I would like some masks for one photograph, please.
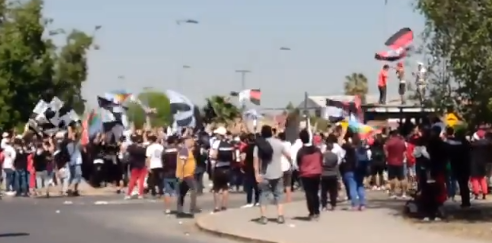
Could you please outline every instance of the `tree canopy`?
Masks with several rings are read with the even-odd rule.
[[[138,99],[142,101],[146,105],[156,110],[156,113],[150,115],[150,121],[152,126],[161,127],[171,124],[172,119],[171,115],[169,99],[164,93],[155,91],[146,91],[138,94]],[[146,120],[146,115],[144,111],[140,105],[134,103],[130,103],[127,115],[130,121],[132,121],[136,127],[142,127]]]
[[[227,98],[223,96],[212,96],[206,99],[206,105],[203,107],[202,112],[205,117],[204,121],[208,123],[214,122],[221,123],[227,123],[232,121],[236,118],[241,116],[241,113],[238,107],[229,102]]]
[[[435,105],[443,106],[445,102],[456,101],[456,107],[471,126],[490,121],[492,117],[492,41],[492,17],[492,5],[489,0],[416,0],[415,9],[425,17],[425,30],[423,34],[425,44],[422,49],[422,54],[428,57],[429,69],[435,75],[429,80],[431,94],[444,93],[447,97],[436,97]]]
[[[352,73],[351,75],[347,75],[345,78],[344,87],[344,91],[346,95],[358,95],[361,99],[363,103],[365,103],[365,99],[368,92],[368,80],[366,76],[364,74],[360,73]]]
[[[43,0],[14,1],[0,0],[0,19],[1,23],[0,34],[0,125],[4,127],[12,127],[19,123],[26,122],[31,114],[33,108],[43,93],[49,91],[58,96],[64,101],[69,103],[80,115],[84,110],[84,101],[81,96],[81,87],[87,76],[87,61],[86,56],[87,52],[93,45],[94,37],[79,30],[64,31],[60,29],[56,30],[51,29],[53,20],[42,16]],[[65,35],[65,43],[61,46],[56,45],[52,39],[53,35]],[[101,27],[97,25],[96,30]]]

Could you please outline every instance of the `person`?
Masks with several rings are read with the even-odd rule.
[[[162,145],[157,142],[157,136],[153,134],[148,134],[147,138],[150,144],[146,147],[147,166],[150,170],[149,171],[150,176],[149,181],[150,183],[149,188],[153,197],[157,196],[157,194],[160,198],[163,194],[163,180],[162,175],[163,169],[162,156],[164,149]],[[156,187],[158,188],[158,192],[156,192]]]
[[[90,145],[90,151],[92,159],[92,169],[91,184],[97,187],[100,187],[102,182],[103,182],[104,170],[103,172],[104,166],[104,152],[103,148],[105,140],[105,137],[103,133],[97,133],[92,142]]]
[[[285,222],[283,207],[283,181],[283,173],[281,167],[281,159],[283,154],[291,163],[292,161],[289,152],[285,150],[282,142],[278,139],[273,137],[273,132],[271,127],[267,125],[262,126],[260,136],[255,140],[256,145],[253,152],[253,163],[256,181],[258,182],[260,191],[260,215],[259,223],[263,224],[267,224],[268,220],[265,216],[266,210],[266,206],[269,202],[269,196],[273,194],[273,200],[277,207],[277,223],[284,224]]]
[[[481,191],[482,199],[485,200],[488,193],[488,188],[487,183],[485,178],[486,174],[486,164],[490,162],[492,145],[491,141],[491,135],[486,133],[482,130],[480,130],[475,133],[475,140],[471,144],[471,161],[470,181],[472,185],[472,189],[475,199],[479,198]]]
[[[303,147],[298,151],[297,156],[297,161],[299,169],[299,176],[302,182],[302,185],[304,190],[308,208],[309,214],[308,216],[310,220],[315,219],[315,220],[319,219],[320,213],[320,209],[319,205],[320,201],[318,195],[322,171],[323,157],[320,149],[312,144],[311,141],[309,132],[306,130],[302,130],[299,135],[299,137],[303,143]]]
[[[15,158],[13,162],[13,167],[15,168],[15,172],[14,191],[16,192],[15,196],[19,196],[28,197],[28,173],[27,169],[28,165],[28,153],[24,150],[22,138],[16,137],[14,140]]]
[[[458,131],[455,132],[452,127],[448,127],[446,130],[447,137],[446,142],[448,146],[447,151],[451,171],[447,185],[448,191],[448,196],[454,199],[454,195],[456,191],[455,183],[457,182],[460,189],[461,201],[461,207],[466,208],[471,206],[470,199],[470,192],[468,184],[470,175],[470,162],[469,164],[470,153],[469,155],[470,146],[469,142],[465,138],[463,133]]]
[[[358,148],[360,145],[360,140],[356,134],[347,134],[348,138],[345,144],[342,145],[342,147],[346,152],[344,159],[344,161],[341,165],[343,173],[342,175],[344,182],[348,187],[351,203],[351,210],[356,211],[356,210],[363,211],[366,206],[364,183],[363,182],[365,174],[367,167],[363,162],[359,163],[358,158]]]
[[[384,146],[385,156],[387,160],[388,178],[390,185],[390,197],[395,199],[398,197],[396,192],[397,188],[401,189],[401,197],[406,199],[406,184],[405,175],[404,160],[406,156],[406,147],[405,142],[403,138],[399,136],[397,130],[392,130],[389,137],[386,142]]]
[[[171,206],[172,200],[176,195],[177,186],[178,182],[176,177],[176,173],[178,156],[178,138],[173,135],[172,136],[168,136],[167,140],[167,144],[164,150],[162,158],[163,170],[162,177],[163,175],[164,197],[164,205],[166,214],[171,214]]]
[[[180,149],[179,154],[178,162],[176,168],[176,176],[178,179],[178,186],[177,213],[176,217],[182,217],[185,215],[183,211],[184,199],[189,191],[190,195],[190,212],[192,215],[200,211],[196,205],[197,193],[197,186],[194,177],[196,166],[196,160],[193,154],[193,148],[195,143],[192,137],[185,132],[183,138],[184,146]]]
[[[399,81],[398,92],[399,96],[400,94],[401,103],[402,105],[406,104],[405,97],[406,85],[404,67],[402,61],[397,64],[396,73],[397,77]]]
[[[415,82],[417,89],[417,93],[420,97],[421,102],[422,101],[425,99],[426,87],[425,89],[426,83],[426,75],[427,71],[422,62],[418,62],[417,70],[418,71],[412,74],[416,77]]]
[[[145,178],[147,174],[146,159],[146,149],[143,145],[143,137],[132,133],[131,138],[132,145],[131,143],[127,148],[128,156],[129,156],[130,170],[130,178],[126,194],[125,199],[130,199],[135,185],[137,185],[138,189],[138,198],[143,200],[144,194],[144,184]]]
[[[6,187],[6,194],[9,195],[14,195],[15,193],[14,186],[15,170],[14,166],[14,162],[16,158],[16,151],[12,145],[11,144],[11,140],[5,132],[2,141],[2,145],[4,158],[3,163],[3,172],[5,173]]]
[[[339,171],[338,167],[339,161],[338,155],[333,152],[333,143],[329,142],[326,145],[326,150],[323,155],[323,170],[321,178],[321,206],[324,211],[328,210],[328,199],[327,194],[329,194],[330,206],[329,210],[335,210],[337,205],[338,189],[338,179]]]
[[[281,164],[283,173],[283,183],[284,189],[286,196],[286,201],[287,203],[292,201],[292,192],[291,188],[292,184],[292,173],[293,169],[290,162],[288,160],[285,156],[282,156],[281,160]],[[288,141],[286,139],[285,133],[282,132],[278,134],[278,138],[281,140],[285,150],[290,152],[291,148],[291,143]]]
[[[69,184],[73,186],[72,190],[70,191],[69,195],[74,196],[79,196],[78,187],[82,179],[82,151],[81,153],[82,148],[76,132],[69,128],[68,131],[68,142],[66,146],[69,154],[70,155],[69,168],[70,175]]]
[[[215,164],[213,166],[213,185],[214,199],[215,205],[214,212],[218,212],[227,209],[227,202],[228,198],[229,182],[231,171],[231,164],[236,160],[235,155],[236,155],[234,145],[229,141],[225,137],[228,131],[223,127],[218,127],[214,132],[217,136],[217,138],[212,145],[210,155],[211,159],[215,160]]]
[[[52,149],[50,143],[43,143],[37,144],[37,147],[33,157],[33,166],[35,171],[36,185],[36,189],[34,190],[35,196],[39,196],[42,193],[41,190],[45,189],[45,196],[49,198],[49,181],[50,179],[48,175],[48,166],[52,159],[52,155],[51,153]]]
[[[53,154],[55,167],[56,175],[57,180],[60,185],[60,195],[67,195],[69,187],[70,173],[68,166],[70,160],[70,156],[67,150],[66,141],[62,138],[64,138],[64,134],[59,134],[55,135],[56,144],[55,146],[57,148]]]
[[[389,65],[385,64],[379,74],[378,79],[379,100],[379,104],[385,104],[386,102],[387,83],[388,75]]]
[[[244,148],[241,153],[241,157],[244,162],[243,168],[244,174],[244,186],[246,194],[246,205],[243,206],[243,208],[247,208],[259,205],[259,197],[260,193],[259,191],[258,184],[255,178],[253,160],[253,154],[255,146],[255,135],[251,133],[247,135],[247,144]]]
[[[381,134],[377,134],[373,144],[370,146],[372,156],[371,157],[372,161],[370,166],[371,168],[371,184],[373,190],[385,190],[385,186],[384,173],[386,165],[386,161],[384,153],[384,142],[383,138]]]

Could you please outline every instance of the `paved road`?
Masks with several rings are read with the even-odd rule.
[[[152,242],[192,243],[227,243],[232,242],[225,239],[219,239],[203,234],[196,230],[193,219],[177,219],[172,216],[164,215],[161,202],[146,200],[138,200],[124,201],[119,196],[93,197],[88,196],[77,198],[61,198],[41,199],[19,198],[4,198],[0,203],[0,243],[37,243],[41,242],[64,243],[78,243],[95,242],[118,243]],[[198,198],[200,205],[204,210],[204,214],[209,212],[213,207],[212,195],[206,194]],[[230,202],[230,208],[239,207],[244,204],[244,194],[232,194]],[[104,205],[95,205],[96,201],[104,201],[108,203]],[[299,199],[303,195],[297,194],[295,198]],[[65,203],[70,200],[70,204]]]

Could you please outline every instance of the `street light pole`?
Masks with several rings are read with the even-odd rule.
[[[248,70],[236,70],[236,73],[240,73],[241,75],[241,90],[247,89],[246,88],[246,74],[251,72]]]
[[[241,91],[245,90],[246,88],[246,74],[251,72],[248,70],[236,70],[236,73],[240,73],[241,75]],[[241,107],[242,111],[244,112],[246,108],[246,106],[245,102],[242,102]]]

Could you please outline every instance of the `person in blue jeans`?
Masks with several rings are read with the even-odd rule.
[[[10,168],[5,168],[7,169],[3,169],[3,170],[5,174],[5,189],[7,193],[10,193],[15,191],[14,188],[15,173],[14,169]]]
[[[28,154],[22,146],[22,139],[14,139],[14,148],[16,152],[16,156],[13,163],[15,168],[14,173],[14,191],[16,192],[16,196],[28,196],[29,174],[27,170],[28,160]]]
[[[353,142],[349,139],[348,143],[344,144],[342,147],[346,152],[345,158],[342,166],[346,167],[344,169],[343,180],[346,185],[348,185],[348,189],[351,201],[352,210],[364,210],[366,206],[365,190],[363,182],[365,176],[367,172],[367,168],[370,158],[370,151],[364,146],[362,144],[358,137],[354,136],[354,140]]]

